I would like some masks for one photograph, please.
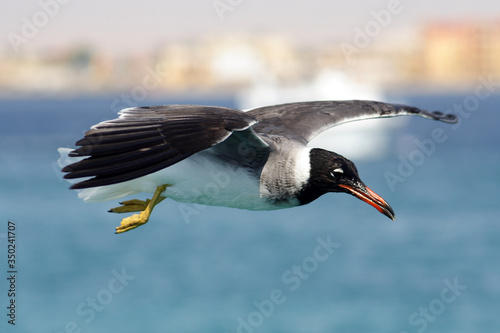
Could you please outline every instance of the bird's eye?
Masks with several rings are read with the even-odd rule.
[[[334,169],[331,173],[331,174],[333,177],[337,177],[344,173],[343,169],[341,168],[338,168]]]

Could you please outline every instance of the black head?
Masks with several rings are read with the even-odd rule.
[[[329,192],[343,192],[353,195],[376,208],[378,211],[392,219],[396,216],[388,203],[365,185],[359,177],[357,169],[353,162],[338,154],[323,149],[313,148],[310,152],[310,177],[309,181],[299,193],[298,198],[301,204],[306,204]]]

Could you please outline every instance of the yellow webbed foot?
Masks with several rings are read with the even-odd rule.
[[[154,207],[159,203],[167,197],[161,195],[166,189],[170,185],[166,184],[164,185],[158,186],[151,200],[147,199],[146,201],[140,200],[135,199],[122,202],[122,206],[117,207],[110,210],[110,212],[119,213],[140,211],[140,214],[135,214],[126,218],[121,221],[121,225],[116,228],[116,233],[122,233],[136,228],[148,222],[150,216]]]
[[[145,212],[147,211],[142,211],[141,213],[137,214],[133,214],[133,215],[123,219],[120,226],[116,227],[116,233],[122,233],[136,228],[148,222],[149,216],[150,215]]]

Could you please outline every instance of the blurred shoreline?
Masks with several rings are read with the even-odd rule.
[[[425,24],[411,31],[402,31],[389,38],[375,38],[367,31],[356,29],[351,41],[338,41],[314,46],[301,44],[290,38],[280,35],[235,35],[205,36],[195,41],[189,40],[166,43],[142,55],[111,55],[90,45],[68,45],[58,48],[39,50],[22,49],[16,54],[0,53],[0,98],[23,98],[28,95],[49,96],[102,95],[129,93],[136,101],[151,96],[194,94],[199,95],[230,95],[265,84],[287,88],[310,83],[326,72],[337,72],[361,84],[369,84],[385,92],[400,92],[437,93],[464,92],[474,87],[479,77],[500,77],[500,19],[485,21],[438,21]]]

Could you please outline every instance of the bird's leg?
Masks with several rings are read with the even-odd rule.
[[[151,200],[141,201],[143,200],[131,200],[123,202],[123,206],[115,208],[110,211],[115,212],[127,212],[138,211],[142,210],[139,214],[135,214],[129,217],[125,218],[121,221],[121,225],[116,228],[116,233],[122,233],[138,227],[139,226],[145,224],[148,220],[154,207],[160,202],[166,198],[160,195],[166,190],[166,188],[171,185],[165,184],[157,187],[157,188]]]

